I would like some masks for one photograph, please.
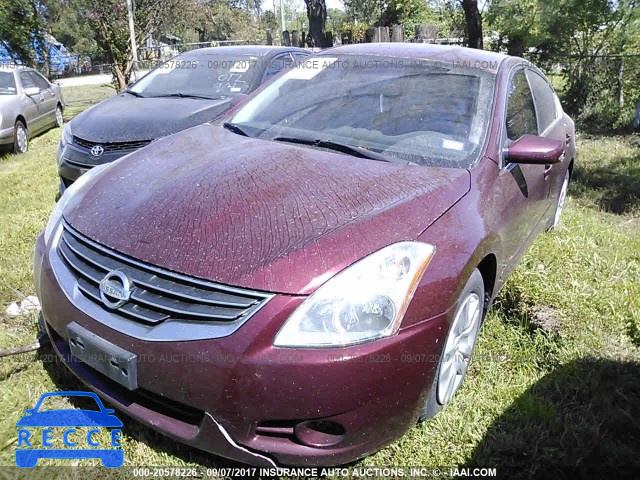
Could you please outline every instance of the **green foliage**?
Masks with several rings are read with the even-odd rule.
[[[88,18],[78,13],[80,13],[75,7],[74,3],[66,0],[49,0],[46,4],[47,6],[46,11],[47,25],[51,34],[66,47],[71,52],[82,57],[88,56],[95,57],[99,52],[98,44],[95,38],[95,33]]]
[[[437,19],[436,15],[431,9],[426,1],[422,0],[392,0],[385,3],[385,8],[380,19],[380,23],[387,26],[400,25],[404,26],[407,37],[411,38],[417,24],[436,23]]]
[[[0,5],[0,40],[8,46],[10,52],[27,65],[36,66],[36,52],[34,48],[34,39],[38,40],[41,58],[48,58],[44,54],[45,44],[43,40],[46,32],[46,26],[41,4],[34,0],[1,0]]]
[[[378,23],[384,10],[384,2],[380,0],[343,0],[343,4],[348,17],[354,23],[364,23],[372,26]]]
[[[460,2],[457,0],[429,0],[428,3],[435,17],[435,23],[439,28],[438,36],[446,38],[453,37],[460,37],[464,36],[466,25],[465,15]]]
[[[529,55],[533,61],[550,72],[560,73],[563,78],[562,100],[566,110],[585,126],[597,129],[610,128],[631,123],[636,100],[640,94],[637,80],[639,71],[638,58],[623,59],[616,56],[626,53],[637,52],[639,45],[638,9],[635,0],[614,1],[608,0],[493,0],[485,17],[489,31],[496,31],[498,40],[493,48],[499,50],[506,49],[509,54],[520,56]]]
[[[326,31],[331,31],[335,37],[340,36],[345,24],[349,21],[347,14],[343,10],[337,9],[328,9],[328,14],[326,23],[325,27]]]
[[[347,22],[343,24],[341,34],[346,36],[351,39],[352,43],[361,43],[365,41],[367,34],[369,28],[367,24],[363,23],[355,23]]]

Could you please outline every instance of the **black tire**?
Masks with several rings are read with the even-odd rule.
[[[453,319],[458,318],[458,315],[468,299],[473,295],[477,296],[480,302],[480,315],[477,328],[473,341],[472,352],[475,345],[479,331],[486,314],[485,307],[484,281],[482,276],[478,269],[474,269],[458,299]],[[438,398],[438,390],[439,380],[444,358],[445,360],[445,349],[453,329],[454,320],[452,320],[447,336],[443,345],[435,375],[431,385],[424,405],[421,410],[419,418],[420,421],[427,419],[432,418],[440,412],[446,403],[441,403]],[[462,375],[462,380],[466,374],[466,369]]]
[[[21,120],[17,120],[14,126],[14,138],[13,153],[26,153],[28,149],[28,143],[29,137],[27,128]]]
[[[60,104],[59,103],[56,107],[55,114],[55,126],[59,128],[63,126],[64,122],[63,116],[63,112],[62,108]]]

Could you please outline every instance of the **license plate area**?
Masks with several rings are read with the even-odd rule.
[[[67,327],[67,332],[71,354],[78,359],[114,381],[130,390],[138,389],[137,380],[137,355],[127,351],[111,343],[82,327],[73,321]]]

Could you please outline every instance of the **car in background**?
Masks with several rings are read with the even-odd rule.
[[[82,174],[94,166],[111,162],[148,144],[154,140],[211,120],[228,110],[238,101],[281,71],[308,57],[311,53],[300,48],[263,46],[229,46],[206,48],[188,51],[161,64],[123,92],[96,105],[74,118],[65,128],[57,151],[58,169],[60,177],[60,193],[69,186]]]
[[[380,43],[352,45],[326,50],[274,80],[225,117],[161,139],[125,159],[92,170],[62,196],[36,246],[34,271],[45,327],[56,350],[70,370],[96,392],[131,417],[182,442],[239,461],[261,465],[342,465],[369,454],[403,435],[417,420],[433,417],[453,399],[467,373],[481,325],[493,301],[522,256],[541,233],[558,225],[576,155],[574,122],[567,116],[544,73],[524,59],[474,49],[423,44]],[[83,356],[74,345],[80,342],[103,361]],[[117,368],[110,368],[108,360],[117,355]],[[173,364],[150,360],[170,357]]]
[[[11,150],[16,153],[25,153],[28,149],[28,143],[30,138],[51,128],[63,126],[64,100],[59,86],[50,82],[36,70],[27,67],[14,65],[2,65],[0,69],[0,147]]]

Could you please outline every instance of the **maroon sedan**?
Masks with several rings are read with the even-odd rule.
[[[421,418],[431,417],[450,401],[463,381],[485,313],[519,259],[540,233],[558,224],[575,158],[574,126],[542,72],[522,59],[462,48],[407,44],[369,44],[330,49],[283,75],[249,99],[220,125],[201,125],[160,140],[108,166],[93,169],[64,194],[36,245],[35,278],[48,333],[64,362],[90,388],[131,417],[183,443],[239,461],[259,465],[337,465],[362,457],[397,439]]]

